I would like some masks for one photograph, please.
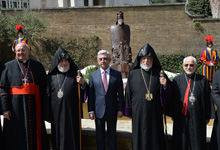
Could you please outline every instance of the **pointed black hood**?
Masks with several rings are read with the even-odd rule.
[[[162,69],[162,68],[155,52],[154,51],[154,50],[148,43],[142,47],[139,52],[136,58],[132,67],[131,66],[131,70],[135,69],[140,68],[140,57],[145,56],[152,56],[153,58],[153,66],[151,67],[156,68],[160,70]]]
[[[57,69],[57,66],[59,62],[59,60],[63,59],[67,59],[68,60],[70,64],[70,68],[72,68],[78,70],[78,68],[71,58],[68,54],[66,50],[61,47],[59,47],[55,54],[52,62],[51,67],[48,74],[50,74],[55,70]]]

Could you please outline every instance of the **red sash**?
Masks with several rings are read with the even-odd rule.
[[[183,115],[187,115],[188,99],[189,93],[191,83],[191,79],[189,79],[188,85],[186,90],[183,104],[182,113]]]
[[[11,87],[10,90],[10,94],[14,95],[31,94],[35,94],[36,108],[37,127],[37,150],[41,150],[41,103],[40,98],[39,85],[35,85],[34,83],[30,83],[24,84],[23,82],[23,86],[19,87]]]

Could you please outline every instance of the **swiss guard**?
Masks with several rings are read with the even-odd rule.
[[[218,63],[219,58],[216,50],[212,49],[213,43],[213,36],[206,36],[205,41],[206,39],[207,44],[207,48],[202,50],[200,60],[203,64],[202,75],[206,77],[209,81],[211,87],[212,85],[212,84],[216,68],[215,70],[215,68],[217,61]]]
[[[18,39],[14,40],[12,48],[12,51],[15,52],[16,50],[16,48],[15,48],[18,43],[26,43],[29,47],[30,50],[30,45],[29,40],[26,39],[23,34],[23,27],[20,25],[16,25],[16,29],[18,32],[17,31]]]

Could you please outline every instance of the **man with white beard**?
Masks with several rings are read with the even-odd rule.
[[[152,47],[148,43],[141,48],[133,65],[129,73],[126,88],[125,98],[126,102],[125,112],[125,116],[132,118],[132,130],[133,150],[165,150],[166,148],[165,143],[162,112],[163,114],[163,108],[165,109],[169,104],[169,100],[171,93],[171,84],[169,80],[165,74],[164,77],[160,77],[160,73],[162,68],[158,59]]]
[[[214,114],[214,107],[210,99],[210,89],[209,82],[206,77],[196,73],[197,65],[196,59],[192,56],[189,56],[183,59],[183,68],[185,72],[175,77],[173,85],[173,94],[174,92],[173,101],[173,122],[174,120],[173,129],[173,150],[206,150],[206,125],[212,117],[212,114]]]
[[[83,102],[84,94],[88,88],[86,83],[81,76],[77,75],[78,68],[72,60],[68,54],[66,50],[61,47],[59,47],[55,54],[51,67],[48,74],[47,82],[48,104],[48,110],[47,121],[51,121],[52,135],[52,144],[53,150],[66,150],[64,149],[79,150],[80,148],[80,129],[79,122],[81,114],[79,106],[78,84],[82,85],[81,86],[80,91],[80,98],[81,98],[80,102]]]

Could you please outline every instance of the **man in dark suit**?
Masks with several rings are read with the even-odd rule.
[[[120,118],[123,116],[124,106],[124,102],[123,85],[121,73],[109,67],[111,61],[111,57],[109,52],[105,50],[100,50],[97,55],[97,60],[100,68],[94,72],[90,73],[89,84],[89,88],[90,86],[89,93],[88,106],[89,116],[91,120],[95,120],[96,128],[96,138],[97,150],[105,150],[105,122],[107,122],[107,136],[108,150],[116,150],[116,129],[117,117]]]

